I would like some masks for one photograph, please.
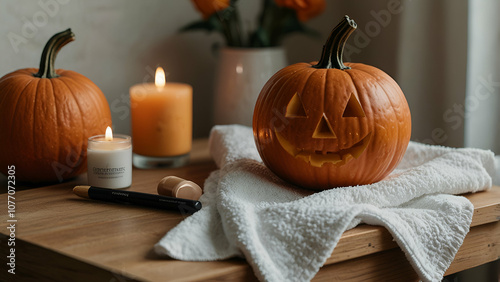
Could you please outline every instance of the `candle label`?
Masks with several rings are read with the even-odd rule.
[[[130,187],[132,179],[132,156],[131,149],[127,150],[120,150],[114,154],[105,155],[99,154],[95,154],[95,152],[90,151],[88,171],[88,177],[89,185],[97,187],[110,188],[119,188]],[[109,161],[109,159],[114,159],[113,161]]]
[[[93,167],[92,170],[95,175],[99,178],[104,179],[113,178],[117,178],[122,177],[122,176],[126,171],[126,167],[109,168],[105,168]]]

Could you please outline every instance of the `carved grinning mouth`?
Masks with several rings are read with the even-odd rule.
[[[357,158],[362,154],[368,145],[372,134],[370,133],[361,140],[349,148],[340,150],[336,152],[332,152],[328,151],[324,152],[319,150],[314,151],[302,149],[298,149],[287,140],[279,133],[275,129],[275,134],[280,144],[288,153],[296,158],[298,158],[310,163],[313,167],[320,167],[326,163],[330,163],[338,165],[344,165],[352,159]]]

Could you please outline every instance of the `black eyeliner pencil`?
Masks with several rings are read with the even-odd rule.
[[[201,202],[190,200],[159,195],[128,191],[87,186],[75,186],[73,192],[80,197],[111,202],[136,205],[169,210],[176,210],[182,213],[193,213],[201,209],[202,205]]]

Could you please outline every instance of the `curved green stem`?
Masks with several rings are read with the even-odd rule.
[[[40,65],[38,73],[34,74],[35,77],[44,78],[53,78],[58,77],[55,70],[54,63],[57,55],[60,49],[67,44],[75,39],[75,36],[70,29],[65,30],[65,31],[58,33],[51,37],[45,46],[41,58]]]
[[[357,27],[357,25],[354,20],[350,19],[346,14],[343,19],[332,31],[323,48],[321,58],[317,64],[312,67],[319,68],[329,68],[346,69],[350,69],[350,67],[345,66],[342,59],[344,47],[347,40],[352,33]]]

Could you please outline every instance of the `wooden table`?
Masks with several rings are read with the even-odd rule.
[[[162,258],[153,253],[153,245],[163,237],[166,232],[183,220],[184,216],[174,212],[88,200],[77,197],[72,192],[73,186],[87,183],[84,175],[72,181],[55,185],[27,189],[21,186],[16,187],[15,202],[16,228],[15,232],[16,278],[21,282],[30,277],[40,281],[126,281],[130,280],[163,281],[189,281],[224,280],[239,281],[256,280],[250,267],[243,258],[212,262],[188,262]],[[383,281],[398,280],[409,281],[418,278],[389,233],[382,227],[361,225],[344,233],[332,255],[313,281]],[[500,187],[494,187],[490,191],[467,195],[475,207],[471,229],[446,275],[474,267],[498,259],[500,255]],[[194,143],[191,164],[183,168],[154,170],[134,170],[131,190],[156,194],[156,185],[161,178],[170,174],[191,180],[202,186],[210,172],[217,169],[209,156],[206,140],[199,140]],[[4,194],[0,195],[1,203],[1,259],[2,269],[0,281],[8,281],[14,277],[5,271],[6,262],[8,231],[6,183],[2,183]]]

